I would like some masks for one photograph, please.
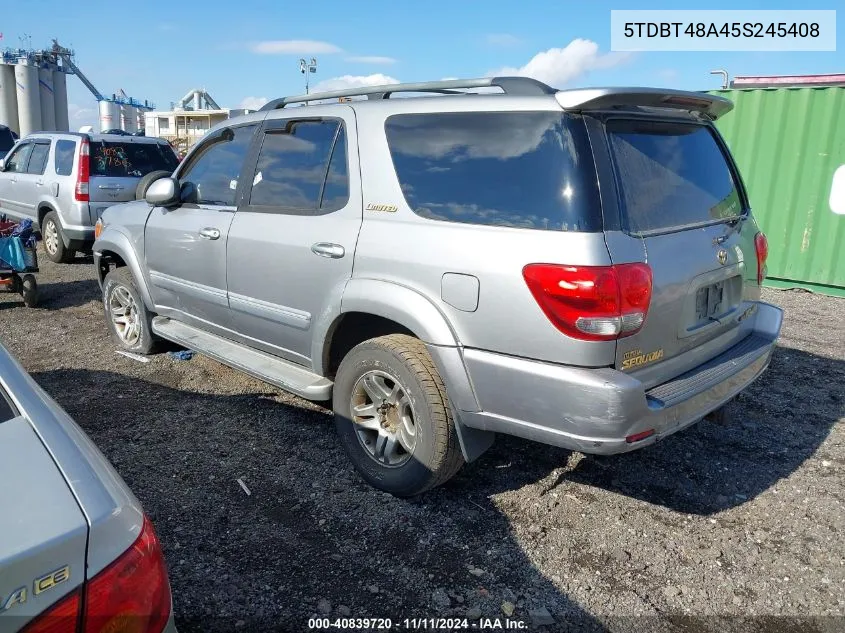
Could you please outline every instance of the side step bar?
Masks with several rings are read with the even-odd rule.
[[[331,398],[333,382],[300,366],[274,356],[255,350],[240,344],[166,317],[156,316],[152,322],[152,330],[161,337],[208,356],[213,359],[268,383],[307,399],[315,401],[325,401]]]

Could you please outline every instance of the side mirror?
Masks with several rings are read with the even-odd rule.
[[[153,206],[157,206],[166,207],[178,205],[180,201],[178,181],[171,177],[167,177],[156,180],[149,186],[145,195],[145,199],[147,203]]]

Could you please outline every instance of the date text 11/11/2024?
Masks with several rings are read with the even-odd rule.
[[[406,618],[395,622],[389,618],[309,618],[308,623],[308,630],[354,630],[358,629],[377,630],[421,631],[496,630],[527,630],[529,626],[528,622],[516,619],[493,617],[483,617],[477,620],[470,620],[466,618]]]

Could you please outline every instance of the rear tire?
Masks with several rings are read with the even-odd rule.
[[[27,274],[22,277],[21,286],[21,293],[25,306],[29,308],[35,308],[38,304],[38,291],[36,279],[32,274]]]
[[[153,315],[146,307],[138,291],[130,270],[126,266],[111,270],[106,276],[103,283],[103,301],[105,318],[113,338],[123,350],[146,355],[153,352],[158,341],[153,333],[151,324]]]
[[[145,199],[147,190],[152,183],[157,180],[171,175],[171,172],[161,170],[157,170],[144,175],[139,181],[136,187],[135,198],[137,200],[141,200]]]
[[[424,344],[411,336],[395,334],[369,340],[356,346],[342,361],[337,373],[333,394],[336,429],[346,452],[358,472],[370,485],[399,497],[415,496],[446,482],[458,472],[464,463],[454,425],[453,417],[443,383]]]
[[[55,211],[50,211],[43,219],[40,230],[44,244],[45,251],[49,259],[56,263],[68,263],[74,259],[75,255],[75,251],[66,248],[65,243],[65,239],[57,215]]]

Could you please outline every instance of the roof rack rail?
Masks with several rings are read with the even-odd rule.
[[[554,95],[557,90],[537,80],[525,77],[491,77],[486,78],[391,84],[347,89],[278,98],[268,102],[259,110],[266,111],[283,108],[289,104],[345,97],[364,96],[371,100],[388,99],[393,94],[403,92],[420,92],[444,94],[462,94],[461,89],[499,87],[506,95],[524,96]]]

